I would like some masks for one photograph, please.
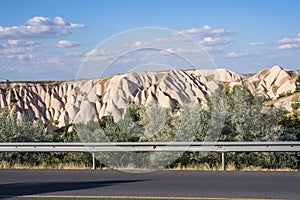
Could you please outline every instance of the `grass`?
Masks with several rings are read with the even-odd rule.
[[[226,171],[277,171],[294,172],[298,172],[299,170],[288,168],[270,169],[266,168],[249,166],[241,168],[242,169],[237,168],[234,163],[228,163],[226,166]],[[183,167],[169,168],[163,169],[166,170],[195,170],[212,171],[220,171],[222,170],[222,166],[220,165],[212,167],[208,166],[210,165],[206,163],[202,164],[202,163],[196,166],[190,165],[192,166]]]
[[[53,164],[51,165],[43,163],[39,165],[29,165],[11,164],[5,161],[1,161],[0,164],[0,169],[52,169],[61,170],[59,169],[66,170],[88,170],[92,169],[92,167],[84,164],[70,163],[64,163],[66,164],[61,163]],[[237,168],[234,163],[228,163],[226,166],[226,171],[249,171],[280,172],[298,172],[300,171],[296,169],[286,168],[271,169],[259,167],[248,166],[241,168]],[[197,165],[193,164],[187,166],[167,167],[160,170],[172,170],[176,171],[185,170],[190,170],[213,171],[221,171],[222,169],[221,165],[214,166],[212,167],[207,163],[201,163]],[[127,167],[114,168],[117,170],[125,170],[123,171],[129,170],[127,171],[134,170],[151,170],[153,169],[141,168],[137,168],[131,165]],[[97,170],[113,170],[113,168],[107,167],[97,167]]]
[[[67,169],[71,170],[78,169],[91,169],[91,166],[84,165],[84,164],[70,163],[62,164],[64,163],[53,164],[51,165],[43,163],[39,165],[31,165],[27,164],[23,165],[19,164],[11,164],[5,161],[1,161],[0,164],[0,169]]]

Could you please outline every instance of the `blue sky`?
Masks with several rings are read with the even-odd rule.
[[[247,73],[256,72],[261,69],[277,65],[290,69],[300,69],[300,27],[299,23],[300,15],[300,1],[296,0],[214,0],[185,1],[167,0],[119,0],[109,0],[105,1],[95,0],[80,1],[76,0],[42,0],[0,0],[0,79],[19,80],[73,80],[83,60],[91,50],[101,42],[111,36],[127,30],[144,27],[158,27],[167,28],[182,32],[191,37],[207,51],[218,67],[228,68],[239,73]],[[117,67],[115,73],[119,72]],[[106,57],[109,52],[105,52]]]

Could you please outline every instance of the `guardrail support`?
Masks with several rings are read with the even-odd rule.
[[[225,152],[223,152],[221,153],[222,159],[222,171],[225,171]]]
[[[93,164],[92,169],[95,170],[96,170],[96,161],[95,152],[92,152],[92,158]]]

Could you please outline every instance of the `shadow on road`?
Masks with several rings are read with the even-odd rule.
[[[102,181],[80,182],[54,182],[40,183],[36,182],[20,183],[0,184],[0,199],[3,198],[10,198],[20,196],[31,195],[35,195],[45,193],[76,190],[88,189],[92,188],[103,187],[111,186],[128,183],[146,181],[144,180],[108,180],[106,181]]]

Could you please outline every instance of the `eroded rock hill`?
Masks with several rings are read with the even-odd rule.
[[[48,127],[51,130],[71,124],[98,119],[105,115],[110,114],[114,116],[115,120],[119,120],[122,116],[125,107],[129,100],[144,105],[156,103],[167,108],[174,108],[179,104],[198,101],[203,104],[206,100],[206,95],[212,93],[218,88],[223,87],[231,87],[245,83],[253,93],[256,92],[260,93],[271,99],[275,99],[283,94],[294,91],[296,87],[295,83],[297,75],[278,66],[276,66],[270,69],[266,69],[246,79],[232,71],[226,69],[208,70],[189,70],[183,71],[178,69],[167,72],[143,72],[122,74],[107,78],[60,82],[26,82],[0,83],[0,108],[8,107],[18,115],[25,114],[37,119],[41,119]]]
[[[267,97],[271,99],[275,99],[282,95],[283,95],[289,92],[294,92],[296,88],[296,86],[295,82],[298,75],[296,72],[285,70],[279,66],[275,66],[270,69],[264,69],[259,72],[253,76],[249,77],[246,81],[248,87],[252,92],[256,92],[256,91],[261,94],[263,94]]]

